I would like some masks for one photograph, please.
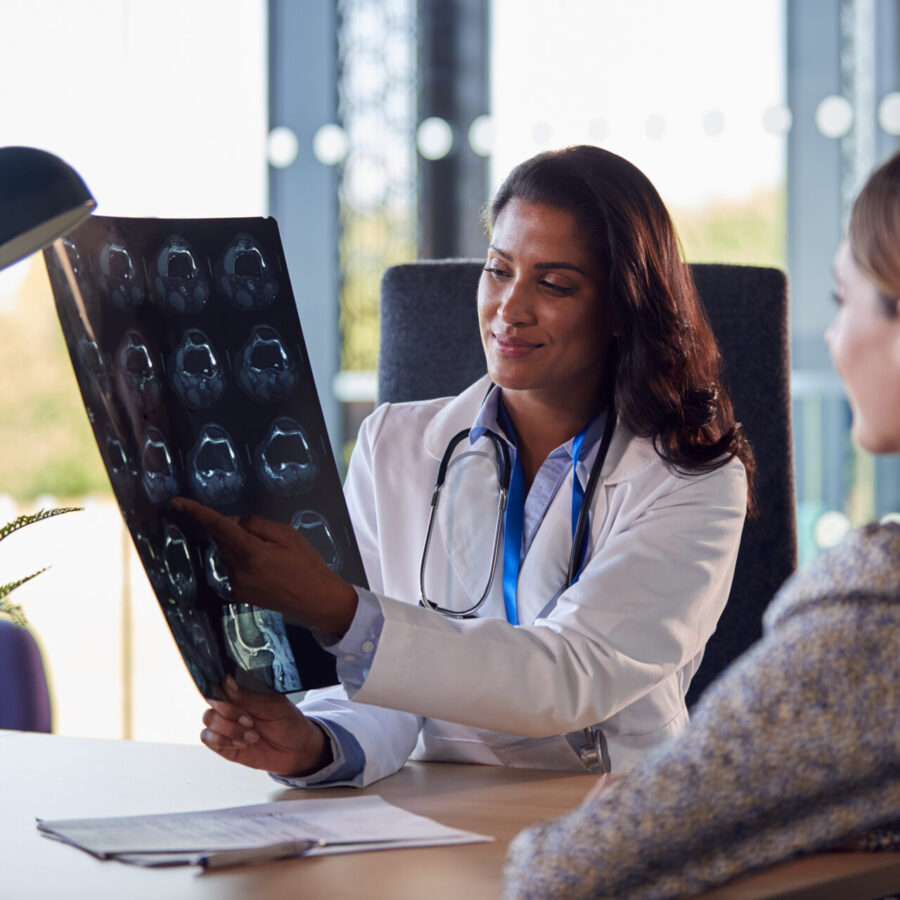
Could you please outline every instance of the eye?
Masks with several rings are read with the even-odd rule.
[[[546,279],[541,279],[538,283],[552,294],[556,296],[567,296],[574,293],[576,289],[574,286],[562,285]]]
[[[831,293],[831,297],[835,304],[839,307],[843,307],[843,298],[837,290],[833,290]]]
[[[487,263],[483,269],[484,272],[496,278],[506,278],[510,277],[510,273],[501,268],[493,259]]]

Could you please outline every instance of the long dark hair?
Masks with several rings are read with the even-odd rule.
[[[619,333],[611,347],[611,369],[617,414],[636,435],[652,439],[658,454],[674,467],[687,473],[700,473],[719,468],[736,456],[744,464],[750,488],[754,471],[753,452],[733,414],[731,402],[722,382],[720,355],[687,263],[683,262],[674,225],[656,189],[641,171],[623,158],[597,147],[583,145],[542,153],[518,165],[503,182],[485,216],[488,230],[509,201],[516,198],[568,211],[586,232],[590,246],[607,277],[606,291]]]

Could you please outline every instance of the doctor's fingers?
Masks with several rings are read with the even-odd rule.
[[[256,515],[249,515],[240,518],[239,525],[247,533],[265,542],[274,544],[291,550],[303,547],[309,543],[291,526],[275,522]]]
[[[253,729],[245,724],[246,717],[242,716],[237,721],[220,715],[215,709],[211,708],[204,712],[202,720],[205,727],[201,732],[200,739],[207,747],[218,752],[225,750],[244,749],[252,744],[258,743],[260,739],[259,734]]]
[[[207,698],[207,701],[212,709],[204,711],[204,720],[208,714],[213,712],[223,719],[234,722],[244,719],[244,724],[249,728],[252,724],[252,717],[243,709],[239,706],[225,701]]]
[[[200,503],[184,497],[176,497],[171,502],[172,507],[177,511],[186,514],[205,527],[218,544],[224,544],[228,546],[237,545],[252,539],[235,518],[226,516]]]

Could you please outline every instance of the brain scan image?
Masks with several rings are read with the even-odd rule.
[[[248,340],[240,350],[235,361],[236,378],[239,385],[249,396],[263,403],[277,402],[290,394],[296,386],[298,379],[297,367],[290,357],[278,332],[270,325],[262,324],[254,327]]]
[[[77,355],[81,365],[83,373],[88,376],[87,382],[91,390],[102,395],[108,395],[111,390],[111,367],[96,342],[89,337],[87,333],[83,333],[77,345]]]
[[[170,522],[164,525],[162,562],[168,585],[168,594],[180,604],[192,604],[196,595],[196,578],[186,537],[178,527]]]
[[[224,612],[223,621],[227,651],[241,667],[250,672],[267,685],[271,690],[282,693],[301,689],[302,685],[294,661],[281,616],[277,613],[245,604],[230,604]]]
[[[132,532],[136,549],[156,593],[170,629],[187,667],[196,685],[204,696],[213,696],[224,675],[218,643],[207,616],[192,604],[196,593],[196,582],[185,536],[173,523],[165,523],[161,548],[157,549],[149,538],[139,529]]]
[[[135,329],[130,329],[125,332],[116,352],[115,361],[117,381],[129,407],[144,412],[151,412],[159,407],[162,395],[162,386],[159,363],[155,359],[144,336]]]
[[[155,259],[153,275],[153,285],[167,309],[177,313],[196,313],[202,310],[209,296],[209,283],[204,267],[199,264],[189,244],[181,236],[173,235],[159,250]]]
[[[158,596],[162,596],[167,584],[167,578],[160,558],[146,534],[137,530],[133,530],[132,534],[135,547],[152,587]]]
[[[211,542],[205,549],[203,555],[204,567],[207,583],[220,598],[226,601],[231,601],[231,588],[230,581],[219,551],[215,543]]]
[[[143,280],[141,270],[135,263],[131,253],[124,242],[117,238],[112,238],[104,244],[99,255],[100,278],[99,282],[105,296],[114,307],[121,310],[133,310],[143,302],[145,297]]]
[[[83,299],[88,303],[94,296],[90,272],[85,261],[74,242],[67,237],[61,240]],[[69,292],[69,284],[62,265],[55,252],[49,252],[46,257],[48,268],[65,286],[66,291]]]
[[[254,450],[253,455],[255,470],[260,482],[273,492],[282,496],[291,496],[310,491],[314,487],[318,471],[318,466],[306,433],[298,423],[289,417],[279,417],[273,421],[264,440]]]
[[[205,503],[215,506],[232,503],[239,497],[246,483],[246,474],[231,437],[224,428],[214,423],[207,423],[201,430],[197,440],[188,455],[188,478],[197,496]]]
[[[278,291],[277,273],[273,271],[260,247],[248,234],[238,234],[228,247],[217,265],[217,273],[220,286],[231,303],[240,309],[251,310],[260,310],[268,307],[273,303]]]
[[[135,489],[138,476],[138,472],[121,441],[110,424],[105,431],[101,448],[111,482],[116,491],[130,495]]]
[[[219,355],[206,335],[200,329],[192,328],[186,331],[169,362],[170,382],[175,393],[188,408],[196,410],[210,408],[220,400],[226,388],[226,377]]]
[[[143,446],[141,450],[142,482],[150,503],[159,504],[167,502],[179,493],[179,481],[174,460],[165,437],[161,431],[154,427],[149,427],[146,432]]]
[[[197,610],[185,608],[173,597],[168,597],[161,605],[169,626],[190,674],[202,695],[206,697],[216,696],[216,690],[224,678],[224,673],[218,650],[218,646],[207,618]]]
[[[334,571],[339,571],[342,561],[341,554],[333,535],[331,528],[325,518],[319,513],[310,509],[299,511],[293,515],[290,521],[291,526],[310,542],[323,559],[328,567]]]

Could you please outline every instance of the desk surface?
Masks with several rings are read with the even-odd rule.
[[[98,860],[74,848],[40,837],[33,819],[167,812],[263,802],[281,798],[301,799],[310,793],[282,789],[264,774],[225,762],[202,747],[83,739],[0,731],[0,895],[11,900],[58,900],[67,897],[181,900],[185,898],[278,898],[293,896],[330,900],[397,900],[424,897],[434,900],[500,898],[502,865],[508,843],[519,830],[534,822],[560,814],[578,804],[594,780],[591,775],[439,764],[408,764],[400,773],[367,789],[400,806],[450,825],[495,836],[489,844],[365,853],[283,862],[207,874],[188,868],[149,870]],[[867,900],[900,888],[900,854],[830,854],[786,865],[704,895],[711,900],[773,900],[777,898],[841,898]],[[356,792],[334,789],[332,797]]]

